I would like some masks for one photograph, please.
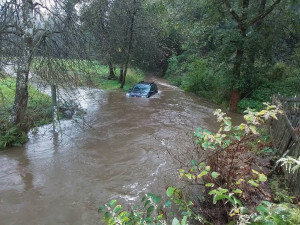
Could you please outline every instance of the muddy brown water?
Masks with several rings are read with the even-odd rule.
[[[86,111],[84,119],[61,121],[61,133],[57,138],[53,138],[50,124],[40,128],[38,134],[30,134],[30,141],[23,147],[13,148],[0,152],[0,225],[45,225],[62,224],[67,225],[99,224],[101,219],[97,212],[98,207],[112,199],[116,199],[122,203],[134,204],[138,202],[143,193],[153,192],[164,196],[165,185],[174,184],[176,180],[175,163],[167,152],[175,149],[186,148],[185,133],[194,131],[197,127],[204,127],[213,130],[217,130],[217,124],[213,115],[216,106],[191,94],[182,91],[157,79],[159,93],[149,99],[139,98],[126,98],[124,93],[120,92],[85,89],[80,89],[75,97]]]

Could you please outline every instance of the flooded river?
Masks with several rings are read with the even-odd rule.
[[[69,225],[98,224],[101,218],[97,213],[98,206],[112,199],[116,199],[123,203],[127,202],[131,204],[137,201],[143,193],[152,192],[163,195],[167,184],[174,184],[175,179],[171,178],[174,173],[174,164],[168,152],[188,148],[185,133],[190,132],[201,126],[215,131],[217,127],[213,113],[215,106],[190,94],[184,92],[157,80],[159,92],[150,99],[138,98],[126,98],[124,92],[83,89],[79,89],[77,96],[86,112],[84,119],[62,121],[60,125],[62,130],[58,138],[53,138],[51,131],[51,125],[41,127],[38,134],[30,134],[30,140],[24,147],[8,149],[0,152],[0,225],[47,225],[60,224]]]

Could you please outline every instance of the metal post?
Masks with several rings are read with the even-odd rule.
[[[52,106],[52,118],[53,128],[53,132],[54,134],[57,133],[57,128],[56,130],[58,123],[58,115],[57,102],[56,87],[53,83],[51,86],[51,90]]]

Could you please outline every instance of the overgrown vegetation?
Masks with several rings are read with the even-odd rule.
[[[200,96],[210,99],[214,102],[225,107],[229,107],[230,91],[230,80],[229,71],[218,65],[210,58],[200,58],[196,56],[189,56],[181,55],[171,57],[169,61],[169,66],[166,75],[166,79],[170,81],[174,85],[178,86],[187,91],[195,93]],[[266,69],[256,76],[252,89],[246,86],[244,87],[241,101],[237,104],[241,112],[249,108],[260,110],[263,108],[263,102],[270,101],[273,94],[279,94],[285,96],[292,96],[300,94],[300,69],[295,65],[280,62]]]
[[[293,201],[281,202],[279,198],[273,203],[274,197],[279,195],[271,192],[267,176],[271,173],[270,161],[265,156],[273,152],[269,149],[260,151],[265,151],[266,155],[261,157],[252,152],[249,147],[249,142],[253,142],[253,137],[261,137],[255,142],[260,143],[265,137],[259,134],[257,127],[270,118],[276,119],[279,112],[275,106],[267,105],[264,110],[256,112],[249,109],[244,117],[246,122],[236,126],[232,126],[231,119],[220,110],[216,110],[217,121],[221,123],[219,131],[216,133],[200,128],[194,133],[199,149],[198,154],[208,153],[208,159],[198,163],[194,158],[190,165],[179,170],[179,176],[181,180],[185,180],[199,187],[197,197],[185,192],[180,188],[173,186],[167,188],[166,194],[168,198],[164,201],[154,194],[148,194],[141,200],[142,206],[135,207],[128,211],[125,210],[113,200],[109,203],[100,207],[99,212],[104,212],[103,223],[112,224],[174,224],[183,225],[197,221],[202,224],[300,224],[300,210]],[[273,181],[272,187],[276,186]],[[288,159],[283,161],[287,163]]]

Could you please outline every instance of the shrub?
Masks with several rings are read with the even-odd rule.
[[[263,73],[257,78],[259,81],[256,87],[253,87],[251,94],[246,97],[239,102],[238,107],[242,111],[248,108],[252,108],[257,110],[261,110],[263,106],[262,103],[265,102],[269,102],[273,94],[278,94],[289,97],[300,94],[300,72],[299,68],[292,66],[287,65],[283,63],[277,63],[268,71]]]
[[[292,204],[283,203],[281,204],[275,204],[265,201],[263,201],[260,205],[256,207],[257,213],[252,214],[251,217],[251,224],[255,225],[268,224],[289,225],[300,224],[300,211],[298,207]]]
[[[26,132],[22,131],[19,127],[15,126],[11,126],[11,127],[4,131],[0,132],[0,149],[3,149],[9,146],[18,146],[22,145],[27,142],[28,139],[27,136]]]
[[[207,61],[203,59],[197,59],[192,62],[188,64],[188,70],[187,75],[183,77],[182,82],[182,86],[185,91],[188,91],[193,92],[199,94],[206,92],[212,89],[213,83],[212,77],[210,76],[210,72],[207,66]]]
[[[241,111],[245,111],[248,107],[249,108],[257,110],[261,110],[263,107],[263,103],[260,101],[252,99],[243,99],[238,103],[238,107]]]

